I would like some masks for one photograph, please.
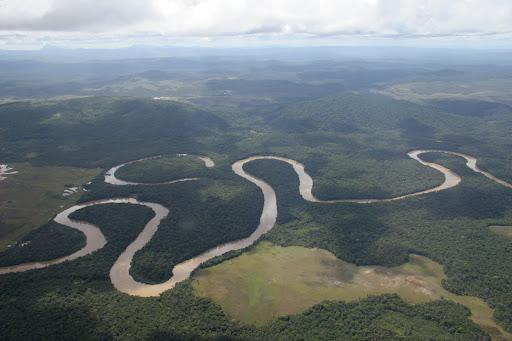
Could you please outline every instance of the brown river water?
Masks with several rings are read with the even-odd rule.
[[[110,270],[110,276],[112,283],[117,290],[132,295],[144,297],[157,296],[164,292],[173,288],[176,284],[189,278],[192,273],[201,264],[215,257],[220,256],[228,252],[243,249],[253,244],[264,234],[273,228],[277,217],[277,199],[274,189],[266,182],[244,171],[244,165],[256,160],[268,159],[281,161],[290,164],[298,175],[299,181],[299,191],[303,199],[311,202],[331,204],[338,203],[351,203],[366,204],[395,201],[448,189],[457,186],[461,180],[460,176],[449,169],[438,164],[424,161],[420,158],[420,154],[431,153],[443,153],[464,158],[468,167],[501,185],[512,188],[512,184],[497,178],[491,174],[480,169],[476,165],[478,159],[465,154],[447,151],[435,150],[415,150],[408,153],[409,157],[428,167],[435,169],[443,174],[445,178],[442,184],[429,189],[390,198],[347,199],[335,200],[320,200],[312,194],[313,180],[306,171],[304,165],[292,159],[276,156],[254,156],[237,161],[232,165],[232,169],[236,174],[259,187],[264,197],[264,203],[259,224],[250,236],[239,240],[220,245],[175,266],[172,271],[173,275],[169,280],[159,284],[148,284],[135,281],[130,274],[131,262],[136,252],[144,247],[152,238],[158,229],[160,222],[168,216],[170,210],[159,204],[139,201],[133,198],[119,198],[100,200],[76,205],[58,214],[54,219],[58,223],[78,230],[84,233],[86,237],[86,246],[72,254],[55,260],[22,264],[9,267],[0,268],[0,274],[25,271],[42,268],[72,260],[92,253],[102,248],[107,242],[106,238],[97,226],[84,222],[75,221],[69,218],[70,214],[83,208],[104,204],[129,204],[146,206],[152,209],[156,215],[147,224],[135,240],[123,251]],[[115,174],[118,169],[126,165],[160,157],[156,156],[128,162],[114,167],[107,171],[105,175],[105,182],[114,185],[158,185],[153,183],[149,184],[129,182],[118,179]],[[209,158],[202,156],[197,156],[204,161],[206,167],[212,167],[216,164]],[[186,178],[160,183],[165,184],[198,180],[197,178]]]

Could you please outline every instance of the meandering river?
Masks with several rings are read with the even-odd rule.
[[[115,175],[116,171],[124,166],[145,161],[157,159],[163,157],[160,155],[156,156],[148,157],[131,161],[115,166],[108,170],[105,174],[105,182],[114,185],[156,185],[171,184],[181,182],[198,180],[200,178],[183,178],[164,182],[148,183],[142,183],[126,181],[118,178]],[[197,158],[204,162],[206,168],[211,168],[215,166],[214,162],[211,158],[203,156],[197,156]],[[177,154],[177,156],[188,156],[188,154]]]
[[[439,150],[415,150],[408,153],[409,157],[442,173],[445,179],[442,184],[432,188],[404,195],[388,198],[324,200],[319,199],[312,194],[313,180],[306,171],[304,165],[293,159],[276,156],[253,156],[237,161],[232,165],[232,169],[236,174],[259,187],[264,197],[264,203],[259,224],[250,236],[239,240],[220,245],[188,260],[176,265],[173,269],[173,275],[169,280],[159,284],[149,284],[138,282],[130,275],[131,262],[136,252],[144,247],[152,238],[158,229],[160,222],[168,216],[169,210],[160,204],[140,201],[133,198],[118,198],[93,201],[76,205],[58,214],[54,219],[58,223],[78,230],[84,233],[86,237],[86,246],[70,255],[50,261],[29,263],[8,267],[0,268],[0,274],[38,269],[72,260],[92,253],[102,248],[108,242],[98,226],[84,222],[75,221],[69,218],[72,213],[84,208],[104,204],[129,204],[146,206],[152,209],[155,215],[145,226],[140,234],[123,252],[118,258],[110,270],[110,279],[116,289],[127,294],[145,297],[156,296],[172,288],[178,283],[189,278],[191,274],[201,264],[215,257],[220,256],[228,252],[243,249],[253,244],[264,234],[271,230],[275,224],[277,216],[277,199],[274,189],[266,182],[244,171],[244,165],[256,160],[268,159],[286,162],[292,166],[299,178],[299,191],[304,200],[312,202],[329,204],[340,203],[346,203],[369,204],[381,202],[389,202],[427,194],[444,190],[457,186],[461,180],[460,176],[444,166],[422,160],[420,156],[426,153],[442,153],[464,158],[468,167],[474,171],[505,187],[512,188],[512,184],[500,179],[477,167],[477,159],[468,155],[455,152]],[[185,178],[159,183],[140,183],[124,181],[116,177],[116,172],[123,166],[160,157],[156,156],[128,162],[111,168],[105,173],[105,182],[114,185],[126,186],[157,185],[199,180],[197,178]],[[214,161],[204,156],[197,156],[204,162],[206,167],[214,167]]]

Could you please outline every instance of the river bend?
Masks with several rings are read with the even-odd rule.
[[[169,210],[160,204],[140,201],[133,198],[118,198],[93,201],[76,205],[61,212],[53,219],[58,223],[78,230],[86,235],[86,246],[70,255],[50,261],[29,263],[0,268],[0,274],[38,269],[72,260],[92,253],[102,248],[108,242],[100,229],[95,225],[70,219],[69,215],[83,208],[104,204],[129,204],[146,206],[153,210],[155,215],[145,226],[142,231],[132,243],[125,249],[115,262],[110,271],[110,278],[114,287],[119,291],[132,295],[146,297],[159,295],[165,291],[173,288],[176,284],[189,278],[191,274],[201,264],[215,257],[220,256],[229,252],[243,249],[253,244],[264,234],[274,227],[277,217],[277,199],[274,189],[266,182],[244,171],[244,165],[253,161],[267,159],[282,161],[291,165],[299,178],[299,192],[303,199],[310,202],[330,204],[343,203],[369,204],[383,202],[390,202],[441,191],[457,186],[461,180],[460,176],[444,166],[422,160],[420,156],[426,153],[442,153],[464,158],[468,168],[507,188],[512,188],[512,184],[500,179],[489,173],[478,168],[476,158],[462,153],[431,149],[433,150],[415,150],[408,153],[409,157],[425,166],[430,167],[444,174],[444,182],[432,188],[412,193],[389,198],[323,200],[319,199],[312,193],[313,187],[313,179],[306,171],[304,165],[293,159],[276,156],[252,156],[235,162],[232,166],[234,173],[258,186],[263,194],[264,202],[259,224],[252,234],[248,237],[220,245],[190,259],[176,265],[172,270],[173,276],[168,280],[159,284],[149,284],[138,282],[130,275],[130,266],[135,253],[144,247],[152,238],[158,229],[160,222],[168,216]],[[185,178],[159,183],[142,183],[130,182],[119,179],[115,175],[117,170],[126,165],[161,157],[156,156],[123,163],[108,170],[105,175],[105,182],[114,185],[127,186],[158,185],[197,180],[199,178]],[[204,162],[206,167],[211,168],[216,164],[210,158],[203,156],[197,156]]]

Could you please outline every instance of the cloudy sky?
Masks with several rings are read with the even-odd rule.
[[[114,47],[138,44],[163,45],[246,46],[277,45],[370,45],[374,44],[428,46],[512,47],[512,0],[286,0],[0,0],[0,49],[38,48],[46,44],[73,47]]]

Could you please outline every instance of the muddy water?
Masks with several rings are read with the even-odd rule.
[[[136,252],[144,247],[152,238],[158,229],[161,221],[168,216],[169,210],[160,204],[136,201],[135,204],[143,205],[152,209],[155,215],[145,226],[141,233],[137,237],[120,255],[110,270],[110,279],[115,288],[119,291],[133,295],[143,296],[145,295],[138,295],[139,292],[146,287],[151,287],[151,285],[136,282],[131,276],[129,272],[131,266],[131,262]]]
[[[232,166],[233,172],[258,186],[264,195],[264,205],[259,225],[255,231],[247,238],[221,245],[191,259],[176,265],[173,270],[173,276],[166,282],[155,285],[150,285],[136,282],[131,278],[125,278],[121,286],[115,286],[121,291],[132,295],[143,296],[156,296],[172,288],[178,283],[189,278],[192,272],[201,264],[213,258],[224,254],[228,252],[243,249],[253,244],[274,226],[277,216],[277,201],[275,192],[271,186],[264,181],[245,172],[244,165],[255,160],[270,159],[286,162],[292,165],[299,178],[299,190],[302,197],[307,201],[323,203],[331,203],[348,202],[365,204],[394,201],[448,189],[457,186],[462,179],[457,174],[445,167],[437,164],[424,161],[420,158],[421,154],[434,151],[420,150],[409,152],[410,157],[424,165],[440,171],[445,177],[444,182],[440,185],[430,189],[396,197],[381,199],[351,199],[324,201],[317,199],[312,193],[313,181],[311,177],[304,169],[304,165],[292,159],[274,156],[254,156],[235,162]],[[134,254],[132,252],[130,261]]]
[[[110,271],[110,277],[113,284],[116,289],[127,294],[145,297],[152,296],[156,296],[167,290],[173,288],[175,284],[188,278],[193,270],[201,263],[196,264],[200,256],[196,257],[189,262],[182,263],[176,266],[173,270],[173,276],[167,281],[163,283],[152,285],[135,281],[130,274],[131,262],[136,252],[143,248],[152,238],[158,229],[161,220],[165,218],[169,212],[167,208],[161,205],[153,203],[145,203],[148,207],[152,208],[156,216],[149,221],[134,242],[132,242],[116,261]],[[171,184],[181,182],[198,180],[198,178],[185,178],[166,182],[149,184],[124,181],[116,177],[116,171],[126,165],[158,158],[162,156],[154,156],[156,157],[145,158],[129,162],[113,167],[105,174],[105,182],[115,185],[152,185]],[[213,168],[215,164],[211,158],[204,156],[198,156],[199,159],[204,162],[206,168]],[[187,154],[178,154],[178,156],[187,156]]]
[[[466,159],[466,166],[475,172],[481,174],[491,180],[505,187],[512,189],[512,184],[503,180],[498,178],[490,173],[482,170],[476,165],[478,160],[474,157],[466,154],[461,153],[442,150],[437,150],[433,149],[431,150],[427,150],[413,151],[415,152],[419,152],[419,154],[426,153],[441,153],[449,155],[457,156]]]
[[[76,221],[69,218],[71,214],[83,208],[104,204],[118,204],[122,203],[127,204],[142,204],[133,199],[106,199],[104,200],[92,201],[88,203],[76,205],[63,211],[54,217],[54,221],[60,224],[73,228],[82,232],[86,238],[86,243],[85,247],[67,256],[49,261],[28,263],[7,267],[0,268],[0,274],[26,271],[28,270],[44,268],[53,265],[76,259],[89,254],[102,248],[107,242],[105,237],[99,228],[95,225],[89,223]]]
[[[441,153],[465,158],[467,167],[474,171],[483,175],[489,179],[505,187],[512,188],[512,184],[500,179],[489,173],[477,167],[477,159],[471,156],[465,154],[454,152],[439,150],[415,150],[408,153],[408,156],[421,164],[432,168],[442,173],[445,178],[442,184],[432,188],[412,193],[389,198],[350,199],[328,200],[323,200],[319,199],[312,193],[313,185],[313,180],[309,174],[305,171],[305,166],[301,163],[295,160],[283,157],[273,156],[254,156],[244,160],[246,163],[255,160],[270,159],[285,162],[291,165],[298,176],[299,180],[299,191],[303,199],[307,201],[319,203],[353,203],[368,204],[382,202],[390,202],[441,191],[457,186],[461,180],[460,176],[451,170],[441,165],[425,161],[420,158],[420,154],[431,153]]]
[[[277,216],[277,205],[275,192],[272,187],[262,180],[252,176],[243,170],[243,166],[247,161],[242,160],[234,163],[232,168],[235,173],[253,183],[261,189],[264,197],[264,205],[259,225],[253,233],[247,238],[224,244],[209,250],[193,258],[178,264],[172,269],[173,276],[167,281],[159,284],[151,285],[135,281],[130,275],[129,272],[131,261],[136,251],[140,250],[152,237],[158,227],[153,225],[146,234],[146,229],[137,237],[136,241],[129,246],[118,259],[111,270],[110,275],[112,281],[117,290],[128,294],[145,297],[154,296],[158,296],[163,292],[173,288],[176,284],[189,278],[192,272],[201,264],[215,257],[220,256],[228,252],[243,249],[255,243],[262,235],[270,230],[274,226]]]
[[[464,158],[467,166],[475,172],[479,173],[505,187],[512,188],[512,184],[508,183],[477,167],[477,159],[466,154],[437,150],[416,150],[408,153],[409,157],[424,165],[440,171],[445,178],[443,183],[433,188],[404,195],[390,198],[374,199],[363,199],[321,200],[312,195],[313,179],[305,170],[304,165],[292,159],[274,156],[254,156],[235,162],[232,166],[233,171],[238,175],[259,187],[263,194],[264,202],[259,225],[249,237],[232,242],[223,244],[177,265],[172,270],[173,275],[168,281],[158,284],[152,285],[135,281],[130,274],[131,263],[134,255],[148,243],[157,231],[161,221],[169,215],[169,209],[157,203],[142,202],[132,198],[123,198],[99,200],[76,205],[58,214],[54,219],[58,223],[81,231],[86,237],[86,246],[68,256],[44,262],[27,263],[9,267],[0,268],[0,274],[24,271],[43,268],[75,259],[92,253],[104,247],[107,241],[100,229],[95,225],[70,219],[72,213],[84,208],[104,204],[129,204],[145,206],[153,210],[155,215],[145,226],[141,233],[137,237],[120,255],[110,270],[110,278],[113,285],[117,290],[132,295],[144,297],[157,296],[164,292],[173,288],[176,284],[189,278],[192,272],[201,264],[213,258],[231,251],[243,249],[253,244],[264,234],[271,230],[275,224],[277,216],[277,201],[275,192],[271,186],[264,181],[245,172],[244,165],[255,160],[270,159],[285,162],[291,165],[299,177],[299,192],[305,200],[318,203],[354,203],[367,204],[394,201],[448,189],[456,186],[460,183],[461,179],[457,174],[447,168],[437,164],[424,161],[420,158],[421,154],[434,152],[452,155]],[[494,338],[499,340],[502,335],[506,339],[511,336],[494,323],[490,314],[483,321],[480,316],[472,316],[473,320],[478,323],[486,330],[491,330]],[[151,157],[122,164],[112,168],[105,174],[105,182],[115,185],[149,185],[142,183],[127,182],[116,178],[115,174],[118,169],[128,164],[156,158]],[[204,162],[206,167],[213,167],[214,163],[210,158],[198,156]],[[162,183],[166,184],[187,181],[198,180],[194,178],[186,178]],[[1,169],[11,171],[6,167]],[[487,321],[491,321],[490,326]]]
[[[407,154],[413,159],[444,174],[445,179],[443,183],[433,188],[391,198],[373,199],[348,199],[324,201],[317,198],[312,194],[313,180],[305,170],[304,165],[292,159],[275,156],[253,156],[236,162],[232,165],[232,169],[236,174],[258,186],[263,193],[264,203],[259,225],[249,237],[221,245],[205,252],[193,258],[176,265],[173,269],[173,275],[168,281],[153,285],[138,282],[133,279],[129,273],[132,260],[136,252],[144,247],[152,238],[156,232],[161,221],[170,213],[166,207],[155,203],[140,202],[132,198],[109,199],[91,202],[74,206],[56,216],[54,221],[81,231],[87,236],[87,243],[84,248],[68,256],[47,262],[24,264],[6,268],[0,268],[0,273],[16,272],[37,269],[77,258],[91,253],[103,247],[107,241],[97,226],[82,222],[77,222],[68,218],[71,213],[83,208],[101,204],[113,203],[142,205],[150,208],[154,211],[155,215],[146,225],[139,235],[117,259],[110,272],[110,278],[115,288],[127,294],[146,297],[159,295],[163,292],[172,288],[178,283],[189,278],[192,272],[201,264],[213,258],[224,254],[228,252],[242,249],[254,244],[261,236],[273,228],[277,217],[277,202],[276,195],[272,187],[264,181],[244,171],[244,165],[255,160],[270,159],[285,162],[291,165],[299,177],[299,190],[302,197],[307,201],[319,203],[354,203],[367,204],[394,201],[448,189],[458,185],[461,179],[457,174],[447,168],[437,164],[424,161],[420,158],[421,154],[433,152],[449,154],[465,158],[469,168],[504,186],[512,188],[510,184],[476,167],[476,159],[467,155],[453,152],[436,150],[415,150]],[[118,169],[128,164],[156,158],[159,156],[125,163],[112,168],[105,174],[105,182],[115,185],[148,185],[143,183],[127,182],[116,178],[115,174]],[[198,157],[204,162],[206,167],[214,167],[214,162],[206,157]],[[197,180],[193,178],[186,178],[165,183],[165,184],[186,181]]]
[[[160,221],[168,215],[168,209],[161,205],[155,203],[141,202],[132,198],[117,198],[115,199],[109,199],[93,201],[76,205],[69,208],[55,216],[54,221],[58,223],[81,231],[86,237],[86,245],[81,249],[67,256],[48,261],[27,263],[6,267],[0,267],[0,274],[12,273],[44,268],[53,265],[76,259],[92,253],[104,247],[107,241],[100,229],[95,225],[88,223],[71,220],[69,217],[72,213],[84,208],[104,204],[130,204],[146,206],[152,209],[156,216],[148,222],[139,236],[118,259],[111,270],[111,279],[116,289],[123,278],[130,277],[128,273],[129,269],[124,266],[123,260],[129,255],[131,250],[135,250],[131,256],[130,261],[136,251],[143,247],[151,238],[158,228]],[[117,170],[126,165],[147,160],[156,159],[162,156],[156,156],[136,160],[124,163],[116,166],[107,171],[105,175],[105,182],[115,185],[159,185],[130,182],[118,179],[115,174]],[[198,156],[205,164],[209,169],[215,165],[212,159],[202,156]],[[6,165],[0,165],[0,175],[5,174],[16,174]],[[198,178],[186,178],[162,183],[159,184],[167,184],[188,181],[198,180]],[[123,269],[126,269],[126,274],[123,273]],[[0,181],[5,178],[0,177]],[[188,154],[179,154],[184,156]]]
[[[185,178],[163,182],[155,183],[141,183],[135,182],[125,181],[116,177],[115,173],[121,168],[127,165],[145,161],[157,159],[163,156],[157,156],[149,157],[131,161],[113,167],[106,172],[104,182],[114,185],[156,185],[171,184],[180,182],[193,181],[200,179],[198,178]],[[211,158],[204,156],[197,156],[200,160],[204,162],[206,168],[211,168],[215,166],[214,162]],[[189,154],[176,154],[179,156],[186,156]]]
[[[457,186],[460,183],[461,179],[457,174],[447,168],[437,164],[424,161],[418,156],[429,151],[417,150],[409,153],[408,156],[424,165],[440,171],[444,175],[445,179],[442,184],[433,188],[413,193],[390,198],[383,198],[379,199],[375,198],[363,199],[353,199],[323,200],[319,199],[312,193],[313,185],[313,180],[309,174],[305,171],[305,166],[301,163],[295,160],[283,157],[273,156],[254,156],[243,160],[245,163],[257,160],[267,159],[285,162],[291,165],[298,176],[299,180],[299,191],[303,199],[310,202],[321,203],[353,203],[368,204],[382,202],[388,202],[405,199],[411,197],[422,195],[447,189]]]

